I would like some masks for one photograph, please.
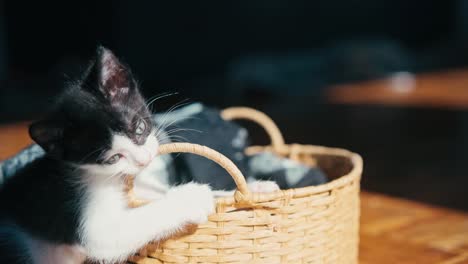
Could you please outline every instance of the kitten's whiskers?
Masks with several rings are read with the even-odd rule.
[[[168,109],[164,115],[163,115],[161,124],[157,124],[156,129],[157,132],[156,135],[159,135],[160,131],[164,131],[164,129],[166,129],[168,125],[166,123],[168,119],[168,115],[174,111],[175,109],[179,108],[188,104],[190,102],[186,102],[190,99],[185,99]],[[169,125],[174,123],[174,122],[178,120],[174,120],[174,121],[169,124]]]

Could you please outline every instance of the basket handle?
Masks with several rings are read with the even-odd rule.
[[[231,107],[223,110],[221,113],[222,118],[226,120],[244,119],[252,121],[256,123],[265,129],[270,138],[272,147],[275,152],[279,153],[283,152],[280,150],[284,149],[285,143],[283,136],[278,127],[270,117],[264,113],[254,109],[246,107]]]
[[[174,153],[190,153],[199,155],[207,158],[218,164],[228,172],[235,182],[237,189],[234,194],[234,198],[237,204],[242,205],[252,206],[252,196],[249,190],[244,176],[234,163],[229,159],[220,153],[208,147],[196,144],[188,143],[167,143],[159,146],[158,155]],[[146,204],[147,201],[136,199],[133,194],[133,178],[129,178],[126,182],[126,190],[128,194],[129,202],[129,207],[137,207]]]
[[[242,195],[246,196],[250,196],[250,192],[246,183],[245,178],[242,173],[232,161],[222,154],[208,147],[196,144],[188,143],[170,143],[159,146],[159,154],[168,154],[177,152],[188,153],[196,154],[202,156],[211,160],[219,165],[227,171],[231,176],[235,182],[237,189]]]

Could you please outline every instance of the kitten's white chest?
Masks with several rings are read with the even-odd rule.
[[[123,255],[120,253],[130,246],[126,244],[126,239],[122,237],[122,233],[130,235],[132,228],[136,228],[138,225],[132,225],[126,219],[131,212],[127,204],[126,195],[123,190],[123,183],[113,183],[104,185],[97,184],[89,187],[87,202],[83,209],[83,214],[80,231],[81,240],[88,256],[95,260],[117,260]]]
[[[82,229],[81,232],[82,239],[86,240],[100,235],[106,238],[106,234],[102,234],[101,226],[106,226],[106,223],[114,222],[117,219],[128,209],[125,195],[123,191],[123,185],[120,186],[114,185],[102,186],[94,186],[90,187],[88,195],[88,200],[83,209],[83,216],[81,224]]]

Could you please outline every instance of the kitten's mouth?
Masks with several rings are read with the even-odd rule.
[[[131,195],[131,194],[134,184],[135,175],[129,174],[125,174],[123,180],[124,178],[124,192]]]

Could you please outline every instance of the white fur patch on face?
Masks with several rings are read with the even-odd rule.
[[[159,143],[155,135],[155,131],[152,131],[143,145],[138,145],[126,136],[118,134],[114,134],[113,136],[111,149],[106,153],[105,160],[117,154],[122,155],[120,159],[113,164],[102,164],[84,165],[80,167],[87,170],[89,175],[94,175],[94,177],[103,177],[107,179],[115,176],[124,175],[135,175],[142,171],[155,157],[157,155]]]

